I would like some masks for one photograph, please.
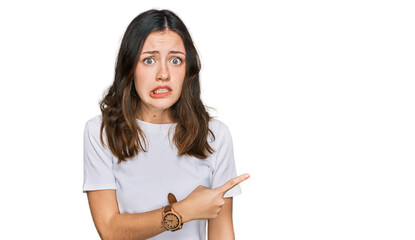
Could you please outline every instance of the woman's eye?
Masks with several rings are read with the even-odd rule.
[[[145,59],[144,60],[144,64],[149,65],[153,64],[155,61],[153,58],[147,58]]]
[[[182,61],[180,58],[176,57],[170,60],[170,62],[174,65],[179,65]]]

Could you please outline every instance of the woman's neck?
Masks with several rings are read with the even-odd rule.
[[[155,110],[151,111],[147,111],[144,108],[142,112],[141,110],[137,117],[140,120],[151,123],[158,124],[172,123],[173,122],[170,117],[169,110],[169,109],[158,111]]]

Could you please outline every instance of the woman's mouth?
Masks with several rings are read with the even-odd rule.
[[[172,89],[168,86],[158,86],[150,92],[150,96],[154,98],[158,98],[167,96],[171,94],[172,93]]]

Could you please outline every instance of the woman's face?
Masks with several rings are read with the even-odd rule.
[[[168,109],[177,102],[181,94],[182,87],[186,72],[186,65],[185,58],[186,54],[184,45],[180,35],[170,29],[163,31],[157,31],[150,33],[143,46],[139,58],[134,74],[135,78],[134,82],[136,90],[141,100],[141,108],[145,111],[153,111],[158,112]]]

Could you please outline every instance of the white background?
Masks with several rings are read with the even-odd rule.
[[[324,239],[415,239],[415,152],[415,93],[415,8],[411,1],[274,1],[203,1],[26,1],[0,2],[0,4],[1,158],[0,178],[2,194],[0,199],[1,239],[98,239],[89,211],[86,195],[82,194],[83,171],[83,132],[85,122],[100,113],[98,103],[104,91],[112,82],[116,56],[122,36],[127,26],[136,15],[151,8],[167,8],[177,13],[189,28],[202,59],[201,79],[205,104],[216,109],[213,113],[230,127],[233,136],[238,174],[249,172],[252,178],[241,184],[244,193],[234,199],[234,224],[237,239],[279,239],[283,240]]]

